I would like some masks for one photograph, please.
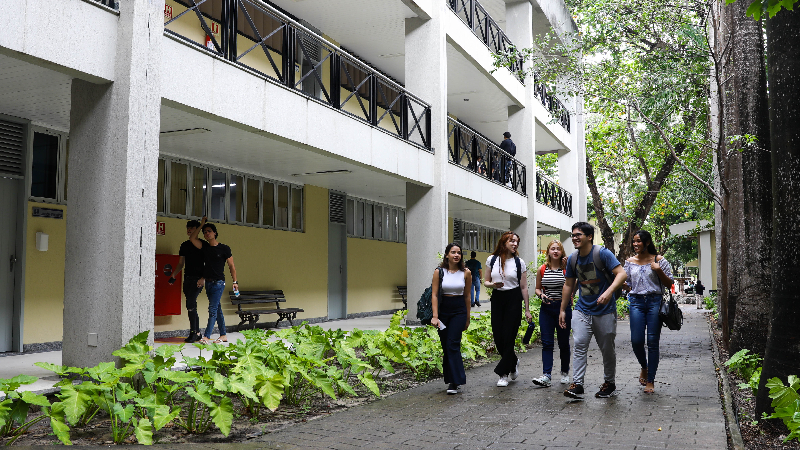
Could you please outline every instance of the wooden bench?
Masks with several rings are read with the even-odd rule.
[[[288,320],[291,326],[298,312],[304,312],[304,309],[298,308],[281,308],[279,303],[286,302],[285,296],[282,290],[268,290],[264,291],[240,291],[240,296],[236,297],[231,290],[230,295],[231,303],[237,306],[237,313],[241,319],[237,329],[241,329],[246,321],[254,328],[259,319],[261,314],[278,314],[278,319],[276,323],[276,327],[281,320]],[[274,309],[242,309],[242,305],[265,305],[274,303]]]
[[[407,286],[397,286],[398,293],[399,293],[402,299],[404,305],[403,309],[407,310],[408,309],[407,304]]]

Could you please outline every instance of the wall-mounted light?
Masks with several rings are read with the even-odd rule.
[[[39,251],[45,252],[49,250],[48,249],[49,235],[42,232],[36,232],[36,249]]]

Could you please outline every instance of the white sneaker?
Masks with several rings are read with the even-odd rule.
[[[448,395],[451,395],[458,394],[459,388],[459,386],[453,383],[450,383],[446,391]]]
[[[562,372],[561,375],[562,375],[561,380],[560,379],[561,384],[569,384],[570,382],[570,378],[568,373]]]
[[[512,373],[510,375],[511,380],[515,380],[518,378],[519,374],[518,365],[519,365],[517,361],[517,364],[515,368],[515,371]]]
[[[508,377],[506,376],[502,376],[497,382],[497,386],[500,387],[504,387],[508,386],[509,382]]]
[[[548,375],[543,375],[540,377],[532,380],[533,383],[538,386],[545,387],[550,387],[551,385],[551,379]]]

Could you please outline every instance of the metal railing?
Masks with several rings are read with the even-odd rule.
[[[540,83],[538,77],[534,77],[534,96],[540,100],[542,104],[565,130],[569,133],[570,131],[570,114],[566,107],[561,102],[559,99],[549,93],[546,84]]]
[[[498,146],[473,129],[461,122],[448,117],[448,146],[450,162],[498,184],[503,185],[522,195],[526,195],[526,173],[525,166]]]
[[[107,7],[115,10],[119,10],[119,1],[117,0],[91,0],[93,1]]]
[[[503,53],[509,51],[514,45],[505,33],[477,0],[446,0],[450,8],[473,32],[489,49],[492,53]],[[523,67],[521,60],[509,69],[521,83],[522,79],[519,74]]]
[[[572,218],[572,194],[566,191],[555,182],[546,177],[543,173],[537,170],[536,177],[536,201]]]
[[[292,89],[310,98],[315,99],[362,121],[430,151],[431,147],[431,109],[429,105],[409,92],[402,86],[332,44],[312,30],[259,0],[177,0],[188,9],[174,15],[165,11],[165,32],[201,47],[209,52]],[[198,36],[206,35],[204,44],[182,34],[186,30],[200,31]]]

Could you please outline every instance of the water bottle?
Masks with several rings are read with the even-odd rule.
[[[238,285],[234,285],[233,289],[234,295],[238,298],[240,295],[239,288],[238,290]]]

